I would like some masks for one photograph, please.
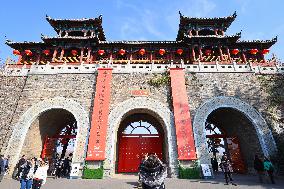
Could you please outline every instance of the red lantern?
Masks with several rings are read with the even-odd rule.
[[[123,56],[126,52],[124,49],[120,49],[119,52],[119,54]]]
[[[71,53],[74,57],[75,56],[78,54],[78,51],[76,50],[72,50]]]
[[[163,56],[165,53],[166,52],[165,49],[159,49],[159,54]]]
[[[146,52],[145,49],[140,49],[139,52],[139,54],[143,56]]]
[[[13,54],[16,55],[21,55],[20,51],[18,50],[13,50]]]
[[[183,53],[183,49],[177,49],[176,53],[180,55]]]
[[[212,50],[208,49],[206,50],[205,51],[205,55],[207,56],[211,54]]]
[[[239,52],[239,50],[237,49],[233,49],[232,52],[233,55],[237,55]]]
[[[25,50],[25,54],[28,56],[32,56],[32,54],[33,54],[31,50]]]
[[[50,50],[46,49],[47,50],[43,50],[43,54],[47,55],[46,56],[50,55]]]
[[[263,55],[267,54],[271,51],[268,49],[263,49],[262,52]]]
[[[258,53],[258,49],[252,49],[251,48],[250,53],[254,55]]]
[[[104,55],[105,51],[100,49],[99,51],[98,49],[98,53],[100,56]]]

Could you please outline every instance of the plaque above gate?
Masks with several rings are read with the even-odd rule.
[[[131,88],[130,90],[131,96],[149,96],[149,92],[150,94],[149,90],[148,90],[144,88],[136,87],[138,88]]]

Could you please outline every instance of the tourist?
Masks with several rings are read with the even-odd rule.
[[[62,175],[63,165],[63,161],[60,157],[60,159],[58,159],[55,165],[56,170],[55,174],[55,178],[60,178]]]
[[[59,160],[59,155],[57,152],[54,157],[53,155],[52,161],[50,167],[50,169],[51,175],[56,176],[56,167],[57,163]],[[54,178],[56,178],[55,176]]]
[[[167,170],[166,165],[162,163],[160,159],[158,158],[156,154],[150,154],[140,167],[140,177],[142,184],[142,189],[165,189],[165,186],[164,181],[167,176]]]
[[[34,174],[32,189],[40,189],[42,185],[44,185],[46,182],[48,167],[49,169],[48,163],[47,161],[43,161],[43,160],[39,158],[39,166]]]
[[[233,183],[232,174],[233,170],[232,169],[231,163],[226,154],[225,153],[222,157],[221,161],[220,166],[223,172],[225,177],[226,185],[230,184],[229,183],[229,179],[230,181],[233,184],[231,185],[235,185],[237,184]]]
[[[36,157],[33,158],[35,163],[34,173],[36,171],[39,166],[39,163],[37,158]]]
[[[142,186],[141,178],[140,173],[141,167],[147,159],[148,157],[148,153],[144,154],[142,154],[142,158],[140,163],[139,166],[138,181],[138,185],[141,186]]]
[[[8,172],[9,168],[9,164],[10,156],[9,155],[4,159],[5,173],[6,174]]]
[[[33,181],[34,170],[35,162],[33,157],[30,161],[25,161],[25,163],[21,165],[21,171],[19,176],[20,180],[21,187],[19,188],[22,189],[31,189]]]
[[[254,168],[256,171],[258,175],[260,183],[263,183],[264,167],[263,161],[260,159],[258,155],[255,155],[254,164]]]
[[[17,169],[16,178],[18,179],[22,171],[22,168],[21,168],[23,164],[27,163],[26,162],[26,158],[25,155],[22,155],[22,156],[17,165]]]
[[[211,160],[212,168],[214,172],[218,172],[218,162],[216,158],[214,157],[215,158],[211,158]]]
[[[71,169],[71,161],[70,157],[66,157],[63,162],[63,171],[62,171],[64,176],[66,177],[69,176]]]
[[[1,182],[3,178],[5,173],[5,169],[4,156],[2,155],[0,155],[0,182]]]
[[[275,184],[273,173],[274,171],[274,167],[273,165],[267,157],[265,157],[264,160],[264,172],[265,170],[270,178],[272,184]]]

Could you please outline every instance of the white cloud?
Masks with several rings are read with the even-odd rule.
[[[116,6],[119,10],[123,11],[128,10],[136,13],[130,17],[128,16],[121,19],[122,24],[120,31],[121,32],[120,37],[124,39],[130,39],[149,38],[148,36],[157,40],[167,40],[172,37],[177,35],[179,21],[179,17],[178,13],[179,9],[183,14],[194,17],[206,17],[215,9],[216,5],[213,1],[209,0],[184,0],[176,2],[172,2],[169,6],[163,6],[162,10],[158,3],[151,6],[151,9],[138,3],[125,2],[121,0],[116,0]],[[171,31],[164,31],[163,28],[169,28]]]

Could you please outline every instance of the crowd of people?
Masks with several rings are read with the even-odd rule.
[[[68,157],[64,158],[60,158],[59,155],[60,154],[56,154],[54,158],[52,159],[52,163],[51,163],[49,171],[52,176],[54,176],[54,178],[67,177],[69,176],[71,171],[72,153],[70,153]]]
[[[274,184],[275,184],[274,175],[274,167],[271,161],[266,157],[262,158],[257,155],[255,155],[254,164],[254,168],[258,175],[260,183],[269,182],[268,179],[269,178],[271,183]],[[222,170],[223,174],[224,173],[226,184],[232,183],[232,185],[236,185],[233,181],[232,176],[233,170],[232,166],[231,161],[226,154],[224,154],[221,159],[221,163],[219,165]],[[212,170],[216,170],[216,168],[212,168],[214,169]],[[213,167],[213,163],[212,166]]]
[[[55,154],[51,161],[48,161],[48,159],[35,158],[35,157],[28,159],[23,154],[18,162],[15,170],[13,175],[15,179],[20,180],[20,189],[40,189],[42,185],[46,183],[46,179],[48,174],[55,177],[53,178],[68,177],[70,174],[71,170],[72,152],[68,157],[64,158],[59,158],[59,154]],[[5,158],[0,154],[0,182],[8,171],[9,167],[9,155]]]
[[[15,178],[19,180],[20,182],[20,189],[40,189],[43,184],[45,184],[47,176],[47,172],[49,167],[49,164],[47,160],[44,160],[40,158],[35,158],[27,159],[25,155],[23,155],[19,161],[17,165],[17,168]]]
[[[72,154],[65,158],[59,158],[59,154],[56,154],[49,165],[48,159],[35,158],[27,159],[25,155],[22,156],[17,165],[14,177],[19,180],[21,185],[20,189],[40,189],[43,184],[45,184],[48,172],[55,178],[66,177],[70,175],[71,168]],[[142,187],[142,189],[165,189],[164,181],[167,176],[167,168],[165,164],[161,161],[155,153],[152,153],[144,155],[139,166],[139,183]],[[274,173],[274,167],[270,160],[266,157],[261,157],[255,154],[254,164],[254,168],[258,174],[259,180],[262,184],[269,177],[272,184],[275,184],[273,173]],[[232,163],[227,154],[224,154],[221,159],[219,166],[224,174],[226,184],[238,185],[233,182],[232,174],[233,172]],[[9,155],[5,159],[3,155],[0,155],[0,182],[9,169]],[[214,171],[218,170],[215,165],[218,164],[217,159],[214,163]]]

